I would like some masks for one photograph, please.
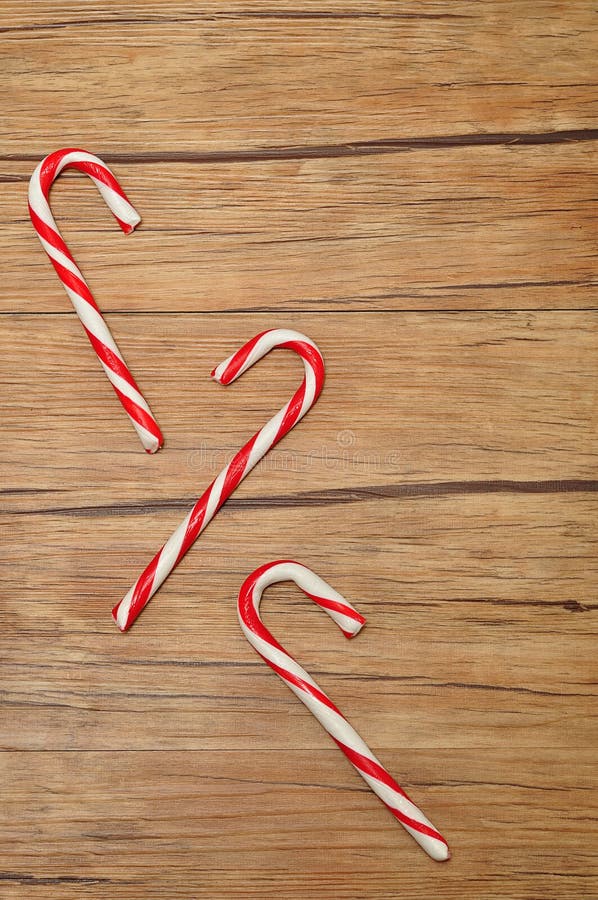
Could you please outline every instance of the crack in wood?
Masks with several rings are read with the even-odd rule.
[[[490,494],[536,494],[591,493],[598,492],[598,480],[564,479],[558,480],[516,481],[510,480],[464,481],[373,485],[356,488],[336,488],[319,491],[309,491],[293,494],[252,497],[231,497],[225,505],[230,509],[250,509],[257,510],[296,507],[317,507],[358,503],[374,500],[438,498],[447,496]],[[164,510],[173,511],[186,508],[193,502],[193,498],[183,497],[139,502],[127,502],[102,505],[66,506],[5,512],[8,516],[42,516],[55,515],[92,517],[147,514]],[[40,489],[39,493],[45,493],[45,489]]]
[[[598,128],[586,128],[539,132],[495,132],[394,138],[333,144],[323,144],[271,147],[222,151],[164,151],[129,153],[114,151],[102,151],[102,159],[108,164],[192,164],[215,163],[254,162],[352,157],[385,154],[415,150],[429,150],[492,146],[533,146],[598,141]],[[0,154],[0,162],[39,162],[39,153]]]

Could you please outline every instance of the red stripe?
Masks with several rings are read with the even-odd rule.
[[[283,646],[279,644],[263,623],[253,603],[253,593],[257,582],[265,572],[280,565],[287,563],[294,565],[302,565],[292,560],[279,560],[266,564],[255,570],[245,581],[240,589],[238,605],[243,619],[251,630],[264,640],[270,643],[285,654],[289,655]],[[340,602],[313,594],[298,585],[304,593],[318,605],[324,608],[339,612],[359,623],[364,624],[366,620],[359,613]],[[350,638],[355,635],[340,628],[345,636]]]
[[[433,828],[408,816],[387,803],[384,803],[398,821],[416,831],[429,837],[437,840],[448,847],[447,842],[440,833]]]
[[[240,592],[244,593],[253,589],[253,586],[265,572],[281,564],[290,563],[294,565],[302,565],[291,559],[281,559],[267,563],[266,563],[254,570],[246,579],[241,588]]]
[[[251,604],[247,614],[251,615],[251,609],[255,615],[252,600],[253,591],[256,583],[263,574],[276,566],[287,563],[295,565],[302,565],[291,559],[281,559],[268,563],[266,563],[254,570],[245,580],[240,589],[238,601],[240,610],[243,603],[243,609],[248,602]],[[272,636],[272,641],[276,641]],[[284,648],[280,647],[284,652]]]
[[[238,607],[242,619],[252,633],[294,661],[294,659],[274,637],[264,624],[255,607],[253,600],[253,592],[256,579],[252,576],[252,584],[249,590],[245,589],[247,582],[244,583],[239,596]],[[272,669],[284,680],[293,684],[303,691],[309,694],[342,717],[342,713],[324,692],[299,676],[279,666],[270,659],[257,650],[259,654]]]
[[[100,311],[86,282],[66,268],[50,256],[50,260],[58,276],[64,285],[68,287],[76,293],[97,311],[101,315]]]
[[[72,149],[67,148],[53,152],[46,157],[42,162],[39,175],[40,185],[44,194],[47,198],[52,184],[57,176],[57,169],[64,156],[72,152]]]
[[[74,168],[100,181],[109,187],[125,200],[129,203],[128,198],[120,185],[110,170],[101,162],[79,161],[75,162],[71,162],[64,168]]]
[[[258,431],[233,458],[227,467],[227,471],[217,504],[211,517],[212,519],[238,485],[244,472],[249,455],[259,433]],[[185,537],[174,566],[176,566],[199,535],[203,527],[208,504],[213,491],[216,479],[214,479],[195,504],[192,510]]]
[[[337,740],[334,739],[356,768],[361,770],[385,784],[386,786],[400,794],[408,800],[411,800],[405,792],[392,777],[379,763]]]
[[[64,241],[58,232],[53,229],[43,221],[29,203],[29,212],[32,223],[35,229],[41,237],[55,249],[62,253],[74,264],[76,264]]]
[[[316,383],[314,401],[318,398],[323,386],[325,377],[325,370],[323,360],[321,355],[317,348],[303,341],[289,341],[280,344],[279,348],[293,350],[309,363],[314,373]]]
[[[130,616],[136,617],[149,600],[154,581],[154,577],[161,554],[162,548],[148,566],[142,575],[138,580],[134,594],[133,602],[131,608]]]
[[[363,772],[377,779],[409,801],[413,803],[405,792],[382,766],[371,758],[367,757],[330,735],[332,738],[358,771]],[[433,828],[412,818],[389,804],[383,801],[397,819],[411,828],[421,833],[438,840],[447,845],[445,839]]]
[[[228,465],[222,489],[221,498],[218,508],[225,502],[241,481],[246,470],[250,455],[260,432],[256,432],[240,451],[238,451]]]
[[[201,531],[205,517],[209,495],[210,495],[213,483],[212,483],[195,504],[191,512],[190,518],[183,541],[173,568],[176,566],[190,548],[198,536]]]
[[[130,371],[120,358],[84,325],[83,326],[89,339],[100,358],[114,371],[136,390],[140,392],[138,387]],[[93,297],[87,285],[84,281],[51,257],[49,257],[59,277],[64,284],[77,294],[95,310],[104,321],[102,314]]]
[[[111,382],[113,388],[125,410],[132,419],[157,439],[159,446],[163,445],[163,436],[160,429],[155,421],[145,410],[123,393]]]
[[[298,585],[305,595],[312,599],[315,603],[324,608],[336,611],[352,619],[362,625],[366,623],[366,619],[359,612],[339,601],[319,596],[308,591],[304,588]],[[296,565],[302,568],[307,568],[293,559],[280,559],[269,563],[264,564],[252,572],[245,581],[240,590],[240,595],[251,597],[255,585],[264,573],[278,566],[286,564]],[[343,632],[352,638],[353,635],[349,632]]]
[[[289,655],[283,646],[279,643],[265,626],[255,608],[253,601],[253,593],[255,580],[248,590],[246,587],[247,582],[242,586],[238,602],[238,608],[242,618],[249,629],[259,637],[286,655]]]
[[[276,443],[289,432],[298,420],[305,397],[306,383],[304,378],[302,383],[293,396],[287,407],[286,411],[274,440],[273,445]]]
[[[160,557],[161,549],[139,578],[135,586],[131,605],[126,622],[121,630],[126,631],[137,617],[149,601],[154,580],[155,573]],[[112,610],[113,617],[116,621],[118,611],[121,601]]]
[[[269,333],[273,329],[271,329],[261,332],[243,346],[239,350],[232,358],[221,379],[221,383],[225,385],[229,384],[238,374],[252,351],[256,345],[265,334]]]
[[[122,378],[134,389],[140,393],[139,388],[131,373],[122,360],[84,325],[83,326],[90,341],[100,359],[114,372]]]
[[[108,367],[125,381],[134,389],[141,394],[140,390],[131,372],[121,358],[82,323],[89,340],[98,356]],[[104,321],[103,317],[86,284],[80,279],[50,257],[55,269],[61,280],[93,307]],[[149,430],[155,433],[158,426],[153,419],[147,419],[147,413],[135,404],[139,412],[134,418],[146,427],[145,421],[155,422]],[[120,398],[125,396],[113,385]]]
[[[362,625],[366,622],[365,618],[355,610],[338,601],[326,598],[320,597],[302,589],[306,595],[310,597],[315,603],[323,608],[338,612]]]
[[[343,718],[342,714],[339,710],[326,694],[306,681],[279,666],[258,651],[257,652],[264,660],[284,681],[289,682],[295,685],[304,692],[309,694],[333,711]]]
[[[122,231],[127,235],[131,234],[134,230],[135,226],[129,223],[122,220],[112,211],[112,214]]]
[[[129,203],[127,197],[122,188],[105,164],[99,161],[83,161],[69,161],[60,171],[65,171],[70,168],[74,168],[100,181],[108,186]],[[67,148],[50,153],[43,161],[40,173],[40,183],[43,193],[47,196],[54,180],[58,177],[57,170],[64,157],[74,153],[82,153],[90,155],[87,151],[77,148]]]

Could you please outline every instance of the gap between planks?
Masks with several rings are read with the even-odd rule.
[[[223,162],[250,162],[254,161],[318,159],[375,155],[418,150],[442,150],[454,148],[509,145],[531,146],[598,141],[598,129],[588,128],[541,132],[505,132],[464,134],[440,136],[423,136],[415,138],[397,138],[334,144],[267,147],[258,150],[210,151],[193,152],[185,151],[166,151],[128,154],[115,152],[103,152],[102,159],[108,164],[184,163],[189,164]],[[34,153],[0,154],[0,162],[39,162],[39,154]]]

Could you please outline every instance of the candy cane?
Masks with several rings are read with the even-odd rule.
[[[160,429],[124,360],[112,336],[87,284],[59,232],[48,202],[50,187],[64,168],[75,168],[89,175],[95,183],[124,233],[130,234],[139,222],[140,217],[130,203],[111,171],[99,158],[82,150],[64,149],[50,154],[35,169],[29,183],[29,214],[42,246],[48,255],[81,321],[89,339],[117,395],[148,453],[154,453],[162,446],[163,438]]]
[[[312,678],[280,645],[263,623],[260,614],[260,602],[264,589],[277,582],[291,580],[332,618],[348,638],[355,636],[366,621],[348,601],[312,571],[301,564],[288,560],[281,560],[265,564],[256,570],[243,582],[238,599],[238,617],[245,636],[259,654],[315,716],[366,782],[419,845],[435,860],[442,861],[449,859],[450,854],[445,840],[385,769],[338,709]]]
[[[129,628],[152,597],[234,490],[271,448],[301,420],[318,398],[323,385],[325,372],[322,356],[314,342],[299,332],[285,329],[273,329],[257,335],[213,370],[212,377],[222,385],[228,385],[274,348],[293,349],[303,360],[305,372],[303,381],[289,402],[259,431],[237,453],[206,490],[180,525],[150,563],[123,599],[113,608],[112,615],[120,630],[124,632]]]

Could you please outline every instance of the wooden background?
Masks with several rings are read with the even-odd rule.
[[[14,900],[253,898],[408,898],[537,900],[597,897],[596,822],[596,376],[597,16],[591,2],[383,2],[379,0],[79,3],[4,1],[0,27],[3,104],[0,179],[2,218],[2,521],[1,896]],[[359,779],[309,714],[256,656],[239,631],[234,604],[241,581],[258,563],[291,556],[313,567],[366,613],[370,625],[352,645],[290,585],[270,589],[264,605],[267,622],[312,673],[448,839],[454,858],[444,866],[429,861]],[[327,362],[327,384],[318,405],[238,490],[127,636],[116,632],[109,611],[232,452],[291,394],[301,369],[293,354],[275,353],[227,391],[208,381],[212,367],[260,329],[281,325],[297,328],[319,342]],[[144,455],[29,224],[25,193],[33,166],[48,152],[69,145],[85,147],[109,162],[144,219],[137,233],[124,240],[87,178],[63,176],[51,194],[56,217],[165,433],[166,447],[156,458]]]

